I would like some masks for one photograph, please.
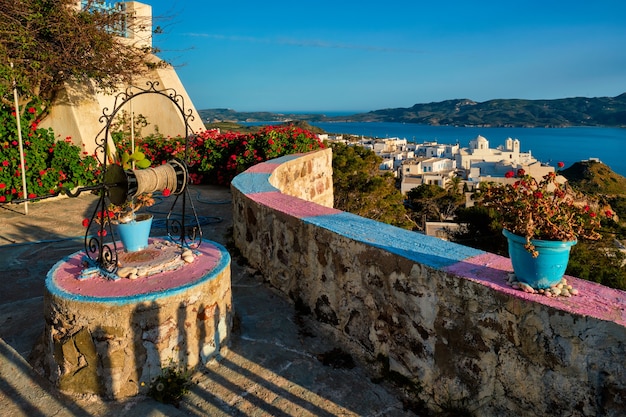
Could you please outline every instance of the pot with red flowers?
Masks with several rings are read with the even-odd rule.
[[[598,214],[599,206],[597,202],[571,188],[563,177],[553,171],[537,179],[520,169],[516,172],[508,171],[505,182],[482,182],[474,197],[478,204],[490,209],[496,221],[502,228],[508,242],[508,248],[516,280],[536,290],[549,288],[558,285],[561,281],[569,260],[570,249],[580,239],[599,239],[600,220]]]

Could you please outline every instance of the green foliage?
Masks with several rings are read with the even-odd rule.
[[[149,396],[160,402],[177,406],[184,395],[188,393],[191,382],[191,372],[175,365],[171,365],[162,370],[161,374],[151,382],[148,393]]]
[[[148,63],[154,61],[151,48],[138,48],[126,42],[119,42],[113,30],[123,21],[127,30],[131,31],[140,23],[130,18],[126,19],[125,12],[119,8],[77,10],[75,0],[0,0],[0,79],[0,97],[6,104],[11,98],[13,80],[16,81],[22,105],[37,97],[47,103],[52,102],[65,82],[91,80],[99,89],[111,91],[120,85],[128,84],[132,78],[148,70]]]
[[[626,256],[615,247],[612,237],[605,237],[603,240],[591,242],[587,241],[580,241],[572,248],[566,273],[583,279],[599,283],[606,286],[622,290],[626,290],[626,270],[624,267],[626,260]]]
[[[99,173],[97,160],[83,152],[76,146],[71,143],[71,137],[61,141],[56,141],[52,130],[38,128],[39,121],[36,117],[38,111],[34,106],[27,109],[20,118],[24,149],[26,176],[26,182],[29,199],[57,194],[61,191],[61,187],[71,189],[81,185],[93,185]],[[14,110],[8,106],[0,104],[0,202],[7,202],[24,198],[22,190],[22,177],[19,152],[19,140]]]
[[[395,178],[389,173],[380,174],[379,169],[381,159],[372,151],[360,146],[350,146],[334,142],[331,146],[333,150],[333,185],[335,208],[371,219],[411,230],[415,226],[408,217],[403,202],[403,196],[395,186]]]
[[[130,137],[123,135],[116,135],[116,148],[124,153],[135,154],[139,153],[158,166],[174,158],[187,161],[192,183],[208,183],[226,185],[238,174],[258,163],[271,159],[295,153],[303,153],[324,148],[324,144],[310,131],[291,125],[265,126],[254,133],[245,134],[236,132],[221,133],[217,130],[207,130],[191,136],[187,139],[179,137],[165,137],[158,133],[136,138],[135,142],[137,147],[134,152],[130,153]]]
[[[446,190],[434,184],[423,184],[407,192],[407,202],[412,212],[412,216],[416,223],[420,224],[424,221],[435,221],[437,222],[451,219],[458,208],[464,203],[464,196],[458,192],[458,189],[453,186]]]
[[[191,165],[197,174],[206,177],[208,181],[220,184],[228,184],[238,174],[259,162],[295,153],[303,153],[318,149],[324,148],[324,144],[310,131],[291,125],[282,125],[278,126],[264,126],[257,133],[244,134],[233,132],[227,132],[222,134],[217,131],[205,131],[191,138],[192,148],[197,154],[191,155]]]
[[[581,161],[574,164],[566,169],[560,171],[559,173],[568,179],[569,184],[579,190],[587,194],[600,194],[609,196],[626,195],[626,178],[615,173],[607,166],[601,162],[591,161]],[[626,212],[623,216],[626,217]]]
[[[505,237],[501,233],[502,227],[494,219],[494,214],[487,208],[477,206],[460,208],[456,211],[456,222],[465,225],[459,230],[449,234],[451,241],[468,246],[504,256],[508,256],[507,242]]]

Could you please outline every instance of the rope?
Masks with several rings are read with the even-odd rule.
[[[137,181],[137,188],[136,195],[147,193],[151,193],[157,191],[161,191],[165,189],[174,190],[176,189],[177,181],[177,176],[174,167],[168,163],[155,168],[150,168],[134,171]]]

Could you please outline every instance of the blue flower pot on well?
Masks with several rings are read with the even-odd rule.
[[[576,240],[570,241],[556,241],[538,240],[530,239],[539,254],[535,259],[525,247],[526,238],[512,233],[505,229],[501,232],[507,238],[509,255],[511,260],[514,272],[518,281],[526,283],[535,289],[541,289],[548,288],[559,283],[565,272],[569,260],[570,248],[578,242]]]
[[[125,252],[136,252],[147,248],[153,217],[152,215],[144,214],[137,215],[135,219],[129,222],[123,223],[119,223],[117,227]]]

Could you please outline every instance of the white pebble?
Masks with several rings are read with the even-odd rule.
[[[138,278],[138,275],[135,273],[131,274],[127,277],[129,278],[127,279],[134,280]]]
[[[574,295],[575,296],[579,294],[579,291],[576,289],[572,288],[570,291],[571,295]]]
[[[188,263],[192,263],[194,260],[194,259],[193,255],[189,255],[187,256],[183,256],[182,258],[184,262]]]
[[[133,274],[137,274],[137,268],[133,267],[123,267],[125,268],[121,268],[117,271],[117,275],[121,277],[122,278],[124,278],[128,277]]]

